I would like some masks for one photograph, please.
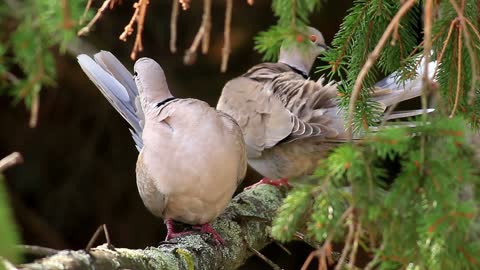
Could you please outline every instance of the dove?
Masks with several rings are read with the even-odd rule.
[[[77,57],[79,64],[83,70],[111,104],[131,126],[130,131],[139,153],[136,165],[136,182],[141,199],[148,210],[154,215],[164,219],[168,230],[166,240],[191,232],[175,232],[173,220],[191,225],[202,232],[211,233],[216,242],[223,244],[223,239],[209,224],[223,212],[246,173],[246,151],[241,129],[232,117],[211,107],[205,102],[190,98],[176,98],[170,92],[163,69],[158,63],[149,58],[142,58],[136,61],[133,76],[114,55],[107,51],[101,51],[92,58],[84,54]]]
[[[315,169],[319,160],[325,157],[331,149],[350,139],[344,127],[345,111],[340,111],[337,100],[338,96],[337,84],[333,82],[325,83],[322,77],[316,82],[307,78],[316,57],[328,48],[322,35],[317,29],[310,27],[296,41],[307,41],[307,47],[302,44],[282,44],[278,63],[262,63],[251,68],[244,74],[227,82],[223,89],[216,108],[232,116],[238,123],[242,129],[247,149],[248,164],[265,178],[250,188],[259,184],[268,184],[276,186],[289,185],[288,179],[307,175]],[[419,96],[422,88],[421,74],[416,79],[400,84],[396,84],[395,73],[377,83],[375,88],[374,99],[382,110],[399,102]],[[385,116],[386,120],[422,114],[422,110],[415,111],[397,112]],[[423,65],[418,69],[423,71]],[[434,67],[429,69],[433,73]]]

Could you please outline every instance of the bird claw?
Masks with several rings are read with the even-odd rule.
[[[215,230],[209,223],[205,223],[207,224],[197,225],[193,225],[192,228],[199,231],[203,233],[207,233],[211,234],[216,243],[223,246],[225,242],[221,236]],[[173,220],[169,219],[166,221],[167,227],[167,235],[165,241],[169,241],[171,239],[184,236],[189,235],[193,233],[193,231],[180,232],[176,232],[174,231]]]
[[[223,246],[224,244],[225,246],[225,242],[223,239],[209,223],[205,223],[207,224],[193,226],[193,227],[203,233],[207,233],[211,234],[216,243]]]
[[[273,180],[265,177],[258,182],[245,188],[244,190],[248,190],[256,187],[260,185],[265,184],[271,185],[277,187],[285,186],[289,189],[293,188],[292,187],[289,183],[287,178],[282,178],[277,180]]]

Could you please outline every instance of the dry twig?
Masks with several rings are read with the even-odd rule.
[[[38,122],[38,118],[40,103],[39,98],[40,100],[39,93],[37,92],[35,93],[33,93],[32,97],[31,112],[30,116],[29,125],[30,128],[34,128],[37,126]]]
[[[231,31],[231,24],[232,14],[233,4],[233,0],[226,0],[225,22],[224,25],[224,44],[222,50],[221,72],[226,72],[230,53],[230,49],[231,45],[230,46],[231,39],[230,35]]]
[[[347,236],[346,235],[345,245],[342,251],[340,258],[337,263],[335,270],[339,270],[343,269],[343,265],[345,262],[347,256],[350,251],[352,243],[354,239],[355,228],[354,224],[354,220],[353,211],[349,213],[347,218],[350,217],[350,221],[348,223],[348,228],[349,228]]]
[[[453,108],[449,116],[451,118],[454,116],[457,109],[461,90],[462,67],[462,53],[463,49],[462,42],[463,38],[462,37],[463,27],[462,29],[461,25],[458,31],[458,34],[457,39],[458,37],[457,54],[457,77],[456,86],[455,99],[454,103]]]
[[[473,105],[476,99],[475,90],[476,84],[479,79],[478,68],[477,70],[479,64],[477,60],[478,55],[474,51],[471,40],[470,32],[467,29],[467,23],[466,25],[467,18],[464,17],[464,10],[465,0],[461,0],[461,8],[454,0],[449,0],[450,3],[454,8],[459,18],[461,26],[460,30],[464,37],[466,46],[468,52],[470,57],[472,74],[471,82],[468,101],[469,105]],[[472,28],[476,30],[474,26]]]
[[[182,8],[183,10],[187,10],[190,6],[190,0],[179,0],[179,2],[182,6]]]
[[[306,270],[315,256],[319,259],[319,270],[327,270],[327,258],[328,260],[328,264],[333,264],[334,260],[333,260],[331,244],[334,234],[334,230],[346,219],[352,214],[354,208],[349,207],[342,215],[336,223],[328,233],[324,243],[321,248],[314,251],[308,256],[301,269],[302,270]],[[340,258],[337,265],[341,265],[340,264],[341,255]],[[341,254],[343,255],[344,250]]]
[[[93,0],[88,0],[87,5],[86,3],[86,7],[82,16],[80,19],[79,23],[80,25],[83,24],[83,23],[86,18],[88,12],[92,4]]]
[[[211,7],[211,0],[204,0],[204,13],[202,17],[202,21],[198,31],[189,49],[186,50],[184,57],[184,64],[189,65],[193,64],[196,60],[196,55],[198,47],[203,39],[208,39],[210,34],[206,31],[210,31],[211,21],[210,13]],[[208,40],[203,42],[203,44],[210,42]],[[202,45],[202,52],[204,48]]]
[[[170,25],[170,51],[174,54],[177,50],[176,46],[177,34],[177,25],[179,10],[179,4],[178,0],[173,0],[172,3],[172,7]]]
[[[103,224],[99,226],[91,238],[87,245],[85,249],[88,253],[89,252],[98,238],[99,235],[101,231],[103,231],[106,239],[107,243],[106,242],[108,248],[113,250],[115,249],[113,245],[111,243],[110,238],[106,224]]]
[[[276,264],[264,255],[257,250],[251,247],[249,247],[247,248],[251,251],[258,257],[268,264],[272,269],[277,270],[282,270],[282,268]]]
[[[134,3],[133,7],[135,10],[130,21],[129,22],[122,33],[119,37],[119,40],[126,41],[128,36],[132,34],[134,30],[133,25],[135,22],[137,25],[137,32],[134,44],[130,57],[132,60],[136,60],[137,53],[143,51],[142,36],[146,14],[148,3],[149,5],[149,0],[138,0],[138,2]]]
[[[349,264],[348,268],[353,269],[355,266],[356,256],[360,239],[361,228],[361,224],[358,220],[357,222],[355,232],[353,240],[353,244],[352,251],[350,254]]]
[[[0,173],[9,168],[17,164],[23,163],[23,158],[19,152],[14,152],[0,160]]]
[[[101,17],[103,13],[107,8],[112,0],[105,0],[102,5],[97,11],[97,12],[90,22],[84,27],[80,29],[77,33],[77,35],[81,36],[86,34],[90,32],[91,28]],[[87,2],[87,8],[89,7]],[[85,14],[87,11],[86,9]]]

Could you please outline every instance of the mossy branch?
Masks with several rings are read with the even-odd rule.
[[[252,253],[250,248],[260,250],[272,241],[270,234],[270,226],[277,209],[282,203],[285,193],[274,187],[267,185],[262,185],[257,188],[242,192],[234,198],[224,213],[212,224],[226,241],[225,246],[217,246],[208,234],[194,234],[162,243],[157,247],[151,247],[141,250],[135,250],[123,248],[112,250],[108,249],[107,245],[102,245],[92,249],[88,252],[82,250],[78,251],[62,251],[55,255],[28,264],[20,265],[21,269],[35,269],[39,270],[56,269],[72,270],[99,269],[190,269],[234,269],[243,264]],[[138,228],[139,232],[131,233],[140,233],[142,228]]]

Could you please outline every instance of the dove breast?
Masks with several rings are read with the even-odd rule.
[[[246,158],[244,142],[240,128],[232,118],[210,107],[207,103],[193,99],[177,99],[157,108],[146,111],[143,138],[144,145],[137,162],[137,183],[140,194],[146,206],[152,213],[165,219],[169,218],[189,224],[203,224],[211,221],[223,212],[230,200],[237,186],[246,173]]]

